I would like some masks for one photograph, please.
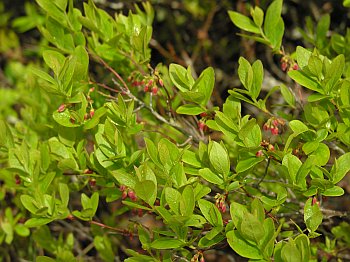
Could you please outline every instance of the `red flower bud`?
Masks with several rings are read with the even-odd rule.
[[[288,63],[284,62],[283,63],[282,61],[281,66],[282,71],[286,71],[288,67]]]
[[[277,119],[274,119],[272,122],[273,126],[276,127],[280,124],[279,123]]]
[[[15,181],[16,185],[20,185],[21,184],[21,180],[19,175],[16,175],[15,177]]]
[[[123,191],[122,194],[122,200],[125,200],[128,194],[127,191]]]
[[[96,185],[96,180],[92,178],[92,179],[89,180],[89,184],[92,188],[93,187]]]
[[[136,201],[137,199],[136,195],[134,191],[129,191],[128,194],[129,198],[133,201]]]
[[[266,122],[263,126],[263,130],[267,131],[269,128],[269,127]]]
[[[143,210],[142,209],[138,209],[138,217],[142,217],[143,215]]]
[[[199,121],[198,124],[198,126],[199,130],[203,131],[206,127],[206,125],[203,121]]]
[[[62,112],[66,109],[66,105],[65,104],[61,104],[57,110],[60,114]]]
[[[206,117],[208,115],[206,114],[208,113],[204,112],[199,115],[202,117]]]
[[[271,127],[271,131],[272,135],[278,135],[279,131],[280,130],[276,127],[272,128]]]
[[[126,186],[124,185],[120,185],[119,190],[121,191],[125,191],[126,190]]]
[[[71,214],[70,214],[65,218],[72,221],[75,219],[73,215]]]
[[[147,84],[144,88],[144,92],[149,92],[149,86]]]
[[[159,79],[159,83],[161,87],[164,87],[164,83],[162,79]]]
[[[83,173],[86,174],[92,174],[93,172],[93,170],[87,169],[85,169]]]
[[[153,95],[157,95],[158,89],[158,87],[157,86],[153,86],[152,89],[152,93]]]
[[[256,153],[256,157],[260,157],[263,156],[263,152],[264,151],[260,150]]]
[[[93,117],[95,113],[94,109],[91,109],[89,113],[91,119],[92,117],[93,119]]]
[[[296,63],[295,63],[292,68],[294,69],[292,70],[298,70],[299,68],[298,64]]]

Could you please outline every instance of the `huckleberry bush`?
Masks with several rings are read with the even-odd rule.
[[[127,255],[126,261],[205,261],[210,251],[222,249],[228,256],[232,254],[255,261],[317,261],[321,256],[341,259],[341,252],[350,250],[350,216],[340,210],[326,208],[322,205],[326,198],[336,199],[346,193],[339,184],[350,170],[350,29],[345,35],[329,34],[330,15],[323,16],[315,27],[310,20],[306,30],[299,29],[308,47],[298,46],[290,54],[283,49],[284,23],[282,16],[283,0],[273,0],[264,10],[258,6],[250,6],[250,17],[235,11],[228,11],[228,15],[243,37],[261,43],[269,48],[269,55],[280,61],[280,72],[290,80],[277,86],[264,86],[264,66],[261,60],[249,61],[243,57],[239,58],[238,77],[242,85],[231,87],[222,107],[212,103],[216,69],[208,66],[197,76],[192,67],[176,64],[151,66],[151,41],[154,10],[148,1],[134,6],[133,11],[111,15],[90,0],[83,3],[82,10],[75,6],[73,0],[35,0],[40,9],[32,4],[26,4],[27,15],[16,19],[13,25],[23,32],[35,27],[39,29],[42,39],[38,45],[37,56],[43,58],[24,64],[13,62],[15,91],[6,95],[21,106],[14,110],[9,106],[1,111],[0,132],[1,226],[0,230],[1,258],[10,261],[14,256],[13,244],[18,250],[18,257],[39,261],[84,261],[92,249],[103,261],[119,261],[122,253]],[[273,97],[280,94],[283,99],[280,104],[270,104]],[[247,114],[246,105],[260,112],[259,116]]]

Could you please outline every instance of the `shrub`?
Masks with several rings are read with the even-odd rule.
[[[33,5],[26,5],[28,16],[17,18],[13,25],[23,31],[37,26],[43,38],[38,46],[42,58],[26,64],[11,63],[15,89],[4,89],[4,94],[20,105],[14,111],[11,104],[3,109],[0,130],[1,166],[0,172],[2,205],[0,237],[3,259],[10,259],[13,245],[20,250],[18,256],[44,261],[59,260],[84,260],[93,247],[103,261],[113,261],[124,252],[130,256],[124,261],[203,261],[209,251],[221,248],[225,243],[241,257],[262,261],[316,261],[321,254],[339,258],[343,250],[349,251],[349,222],[338,223],[330,218],[348,215],[342,212],[322,207],[324,197],[339,197],[345,193],[339,184],[350,170],[350,105],[349,34],[327,36],[331,19],[326,15],[321,18],[314,33],[300,31],[314,47],[310,48],[299,46],[290,54],[283,50],[284,22],[281,15],[283,0],[275,0],[264,10],[257,6],[251,8],[249,17],[234,11],[227,11],[232,23],[242,30],[241,36],[266,45],[271,51],[270,55],[280,60],[281,69],[294,82],[266,87],[267,93],[262,91],[265,72],[261,60],[251,62],[243,57],[239,58],[238,76],[242,86],[229,89],[229,95],[221,107],[211,102],[215,81],[215,68],[207,67],[196,77],[192,67],[177,64],[150,66],[151,52],[150,47],[154,11],[149,2],[137,5],[127,14],[118,13],[113,17],[90,1],[83,3],[83,11],[75,7],[72,1],[36,0],[43,13],[38,13]],[[128,250],[122,241],[135,237],[142,248],[130,244]],[[241,106],[255,107],[260,114],[248,115]],[[283,98],[279,104],[271,105],[269,101],[279,92]],[[36,17],[34,24],[27,25],[32,17]],[[22,241],[25,236],[31,241]]]

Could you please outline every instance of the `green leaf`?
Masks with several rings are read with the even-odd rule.
[[[251,119],[246,123],[245,123],[238,133],[238,137],[242,140],[243,144],[247,147],[259,147],[262,139],[262,136],[260,128],[258,124],[256,124],[256,119]]]
[[[182,247],[185,244],[180,240],[171,238],[161,237],[163,238],[159,238],[153,241],[150,245],[151,248],[163,250],[161,249],[174,249]]]
[[[265,160],[264,159],[263,157],[258,157],[254,156],[244,159],[240,159],[237,164],[236,168],[236,172],[239,173],[241,173],[246,171],[253,167],[259,163]]]
[[[262,9],[258,6],[255,6],[255,8],[251,10],[251,12],[254,22],[258,27],[262,27],[264,19],[264,13]]]
[[[188,70],[181,66],[176,64],[170,64],[169,69],[169,74],[170,78],[174,84],[181,92],[185,92],[191,90],[192,87],[194,83],[194,81],[193,77],[188,74]]]
[[[229,231],[226,235],[227,236],[227,240],[231,248],[239,255],[246,258],[255,259],[262,259],[263,257],[258,247],[247,242],[243,236],[239,234],[240,233],[236,230],[231,230],[233,231]]]
[[[239,78],[244,87],[245,87],[249,92],[252,88],[254,77],[254,73],[252,68],[250,64],[244,57],[240,57],[239,60],[239,65],[238,72]]]
[[[153,206],[154,203],[156,199],[157,191],[156,186],[153,181],[149,180],[143,180],[145,181],[138,182],[136,183],[134,188],[136,195],[150,205]]]
[[[308,131],[308,127],[302,122],[299,120],[292,120],[291,122],[290,120],[289,127],[291,128],[295,135],[298,135],[307,131]]]
[[[56,262],[56,260],[52,258],[45,256],[37,256],[36,259],[37,262]]]
[[[63,206],[67,207],[69,200],[69,189],[67,185],[68,184],[60,183],[59,184],[59,192],[61,200]]]
[[[292,92],[283,84],[281,84],[280,87],[281,89],[281,93],[284,99],[288,104],[289,105],[294,108],[295,108],[295,98]]]
[[[36,0],[36,1],[39,5],[42,8],[46,11],[48,15],[55,19],[56,21],[65,26],[67,24],[66,19],[65,13],[56,5],[52,1],[48,0]]]
[[[193,214],[193,212],[195,205],[195,198],[193,188],[191,185],[189,185],[185,187],[182,193],[182,197],[180,203],[180,212],[182,216],[189,216]]]
[[[223,183],[223,179],[217,174],[213,172],[208,168],[203,168],[205,169],[200,169],[198,173],[202,178],[211,183],[218,185],[222,185]]]
[[[303,86],[311,90],[315,91],[319,93],[324,94],[324,92],[321,87],[321,86],[317,81],[312,78],[307,74],[304,72],[300,70],[292,70],[288,72],[289,77],[291,77],[291,78],[302,86]]]
[[[20,198],[21,201],[23,206],[33,214],[36,214],[38,207],[36,205],[36,201],[31,196],[27,195],[21,195]]]
[[[343,3],[344,7],[350,7],[350,0],[343,0]]]
[[[206,200],[202,199],[201,198],[198,202],[199,207],[202,213],[209,223],[214,226],[218,226],[222,227],[223,226],[222,217],[220,212],[216,206],[212,203]]]
[[[19,236],[26,237],[30,235],[30,231],[27,227],[22,224],[17,224],[15,227],[15,231]]]
[[[39,217],[41,218],[30,218],[30,219],[26,221],[24,225],[29,228],[34,227],[38,227],[49,223],[54,220],[50,218],[43,218]]]
[[[298,171],[302,164],[302,163],[298,157],[297,157],[291,153],[284,155],[282,162],[282,165],[286,167],[288,171],[289,176],[292,182],[294,183],[296,182],[296,178]]]
[[[309,64],[308,63],[310,57],[312,53],[312,52],[308,50],[303,47],[299,46],[297,46],[296,51],[297,60],[298,66],[302,69]]]
[[[260,34],[260,30],[250,18],[239,13],[234,11],[228,11],[229,16],[232,22],[239,28],[246,31],[257,34]]]
[[[180,114],[191,115],[198,115],[206,111],[205,109],[204,109],[200,106],[193,104],[186,104],[177,108],[176,113]]]
[[[76,127],[80,125],[76,123],[73,123],[71,119],[71,115],[67,109],[66,110],[62,112],[54,111],[53,115],[53,119],[59,124],[66,127]]]
[[[131,188],[134,188],[137,181],[136,182],[136,177],[128,172],[127,172],[123,169],[120,169],[116,170],[110,171],[112,176],[118,181],[120,185],[124,185]]]
[[[60,53],[56,51],[50,50],[45,50],[43,53],[43,58],[46,64],[53,70],[54,74],[58,76],[61,70],[64,63],[65,57]]]
[[[253,74],[253,83],[250,90],[249,89],[250,95],[253,99],[253,100],[258,98],[261,89],[264,76],[263,66],[261,61],[259,60],[258,60],[254,62],[252,66]]]
[[[144,138],[144,139],[146,146],[147,152],[150,157],[152,160],[158,167],[162,167],[162,166],[159,161],[158,156],[158,152],[157,148],[153,142],[153,141],[147,138]]]
[[[335,197],[344,195],[344,189],[338,186],[334,186],[331,188],[327,189],[324,191],[322,193],[323,196],[328,196]]]
[[[230,171],[230,162],[228,154],[224,147],[220,144],[214,141],[209,144],[209,159],[211,164],[214,168],[219,174],[227,175]]]
[[[239,233],[246,239],[254,242],[257,244],[262,240],[265,234],[265,229],[264,231],[263,223],[259,221],[260,220],[253,215],[249,213],[246,213],[244,218],[241,223],[239,230]]]
[[[276,0],[271,3],[266,12],[264,24],[264,33],[271,43],[274,50],[278,50],[280,47],[284,31],[284,25],[283,20],[281,17],[282,8],[283,2],[282,0]]]
[[[345,176],[350,170],[350,152],[347,153],[341,156],[337,159],[336,158],[335,163],[332,168],[330,173],[331,175],[331,181],[335,184],[342,180]]]
[[[233,223],[236,227],[240,227],[239,226],[244,218],[246,213],[248,213],[248,210],[246,206],[238,203],[236,202],[231,202],[230,209],[230,213]]]
[[[307,227],[310,232],[312,232],[316,231],[319,226],[322,222],[323,218],[322,212],[321,212],[319,207],[318,204],[312,204],[312,198],[310,198],[306,201],[304,209],[304,220]]]
[[[180,208],[181,194],[175,189],[168,187],[166,188],[165,189],[165,199],[170,208],[175,214],[179,215],[180,213]]]
[[[94,243],[94,246],[103,260],[106,261],[113,261],[115,256],[115,255],[113,251],[111,242],[107,236],[108,235],[103,235],[105,236],[95,236],[93,243]]]
[[[308,237],[304,234],[301,234],[294,239],[294,240],[297,247],[300,253],[302,259],[300,260],[303,262],[308,262],[310,259],[310,252],[311,254],[310,247],[310,241]]]
[[[294,240],[290,238],[290,239],[283,247],[281,251],[281,256],[284,262],[297,262],[302,261],[301,259],[301,255],[298,249],[295,244]]]
[[[200,93],[204,95],[204,100],[199,103],[203,106],[206,106],[210,99],[214,87],[215,81],[215,76],[214,69],[211,67],[207,67],[201,74],[192,87],[192,90]]]
[[[7,124],[4,120],[0,120],[0,147],[3,146],[7,148],[9,148],[13,147],[14,143],[13,136],[11,131]]]

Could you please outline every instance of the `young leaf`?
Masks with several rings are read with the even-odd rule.
[[[249,258],[252,259],[262,259],[263,257],[258,247],[246,241],[244,237],[242,235],[241,236],[237,230],[233,230],[231,231],[230,231],[226,234],[227,240],[231,248],[238,254],[243,257]]]
[[[313,202],[312,198],[310,198],[306,201],[304,209],[304,220],[307,227],[310,232],[312,232],[316,231],[319,226],[322,222],[323,218],[322,212],[321,212],[319,207],[317,203],[313,204]]]
[[[157,193],[156,186],[153,181],[149,180],[143,180],[145,181],[138,182],[135,184],[135,188],[134,188],[136,195],[150,205],[153,206],[154,203],[156,198]]]
[[[198,202],[199,207],[202,213],[209,223],[214,226],[218,226],[222,227],[223,225],[222,217],[220,212],[216,206],[212,203],[206,200],[202,199],[201,198]]]
[[[234,11],[228,11],[229,16],[232,22],[239,28],[246,31],[257,34],[260,34],[260,30],[250,18],[239,13]]]
[[[214,141],[209,145],[210,150],[209,153],[209,159],[211,164],[214,168],[219,174],[227,175],[229,173],[230,169],[230,164],[229,157],[227,152],[222,145]]]
[[[177,108],[176,113],[180,114],[191,115],[198,115],[206,111],[205,109],[204,109],[200,106],[193,104],[186,104]]]

